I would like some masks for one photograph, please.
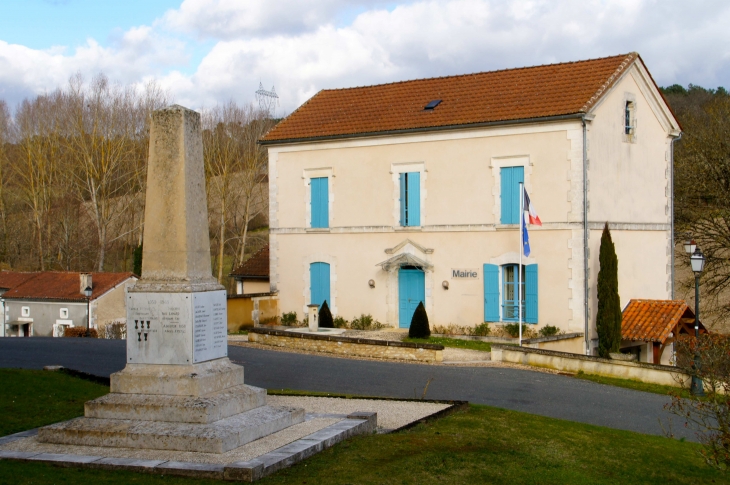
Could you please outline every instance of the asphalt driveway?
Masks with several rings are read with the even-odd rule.
[[[694,439],[693,433],[681,427],[676,417],[662,410],[669,397],[598,384],[570,377],[499,367],[457,367],[357,360],[229,346],[229,359],[245,367],[245,383],[269,389],[291,389],[403,398],[421,398],[426,383],[430,381],[426,395],[429,399],[461,400],[551,417],[650,434],[663,435],[662,423],[666,429],[671,419],[677,436]],[[75,338],[35,338],[0,338],[0,367],[13,367],[39,369],[46,365],[58,365],[106,377],[125,366],[125,341]]]

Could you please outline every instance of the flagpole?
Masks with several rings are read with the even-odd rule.
[[[519,200],[519,228],[520,226],[519,236],[520,240],[519,247],[518,283],[518,289],[517,296],[519,333],[519,345],[522,346],[522,307],[521,302],[522,296],[521,277],[523,247],[523,237],[524,215],[524,185],[520,181],[519,186],[520,199]]]

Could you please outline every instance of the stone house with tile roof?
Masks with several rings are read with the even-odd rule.
[[[596,283],[601,228],[608,221],[618,253],[621,302],[634,298],[672,299],[672,144],[682,130],[638,53],[631,53],[599,59],[361,87],[320,91],[261,139],[269,152],[270,286],[279,293],[279,310],[305,313],[308,304],[327,301],[332,313],[349,319],[364,312],[391,326],[407,327],[417,303],[423,300],[432,325],[474,325],[484,321],[500,324],[515,322],[520,304],[527,323],[535,326],[554,325],[566,332],[583,332],[587,354],[597,346],[595,327]],[[523,300],[516,301],[520,239],[518,183],[523,183],[543,223],[529,228],[531,255],[522,259]]]
[[[88,273],[47,271],[31,273],[22,273],[3,271],[0,274],[0,288],[7,286],[0,297],[4,315],[1,336],[12,337],[47,336],[62,336],[65,327],[86,326],[87,310],[87,300],[82,291],[87,287],[92,287],[92,294],[88,306],[90,310],[90,326],[95,329],[100,324],[126,320],[126,313],[124,296],[128,287],[134,284],[137,278],[133,273]]]
[[[268,244],[255,253],[240,266],[228,275],[236,282],[235,294],[239,295],[250,294],[266,293],[270,292],[269,271],[269,260],[270,256]]]

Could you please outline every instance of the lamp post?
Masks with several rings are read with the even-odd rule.
[[[88,285],[84,290],[84,294],[87,300],[87,315],[86,328],[87,326],[86,333],[86,337],[90,337],[90,299],[92,295],[92,288]]]
[[[699,312],[700,308],[699,297],[699,279],[705,264],[705,256],[696,245],[690,257],[691,266],[695,276],[695,326],[696,348],[694,362],[695,374],[699,371],[700,367],[699,338]],[[700,377],[693,375],[690,389],[692,394],[698,396],[704,396],[703,383]]]

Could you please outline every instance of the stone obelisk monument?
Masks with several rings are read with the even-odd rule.
[[[111,393],[85,404],[85,417],[41,428],[38,437],[39,441],[80,445],[164,449],[221,453],[304,420],[304,409],[266,406],[266,390],[244,385],[244,368],[231,363],[227,357],[226,291],[212,278],[200,114],[179,106],[173,106],[152,113],[145,213],[142,277],[127,295],[127,364],[123,370],[111,375]]]

